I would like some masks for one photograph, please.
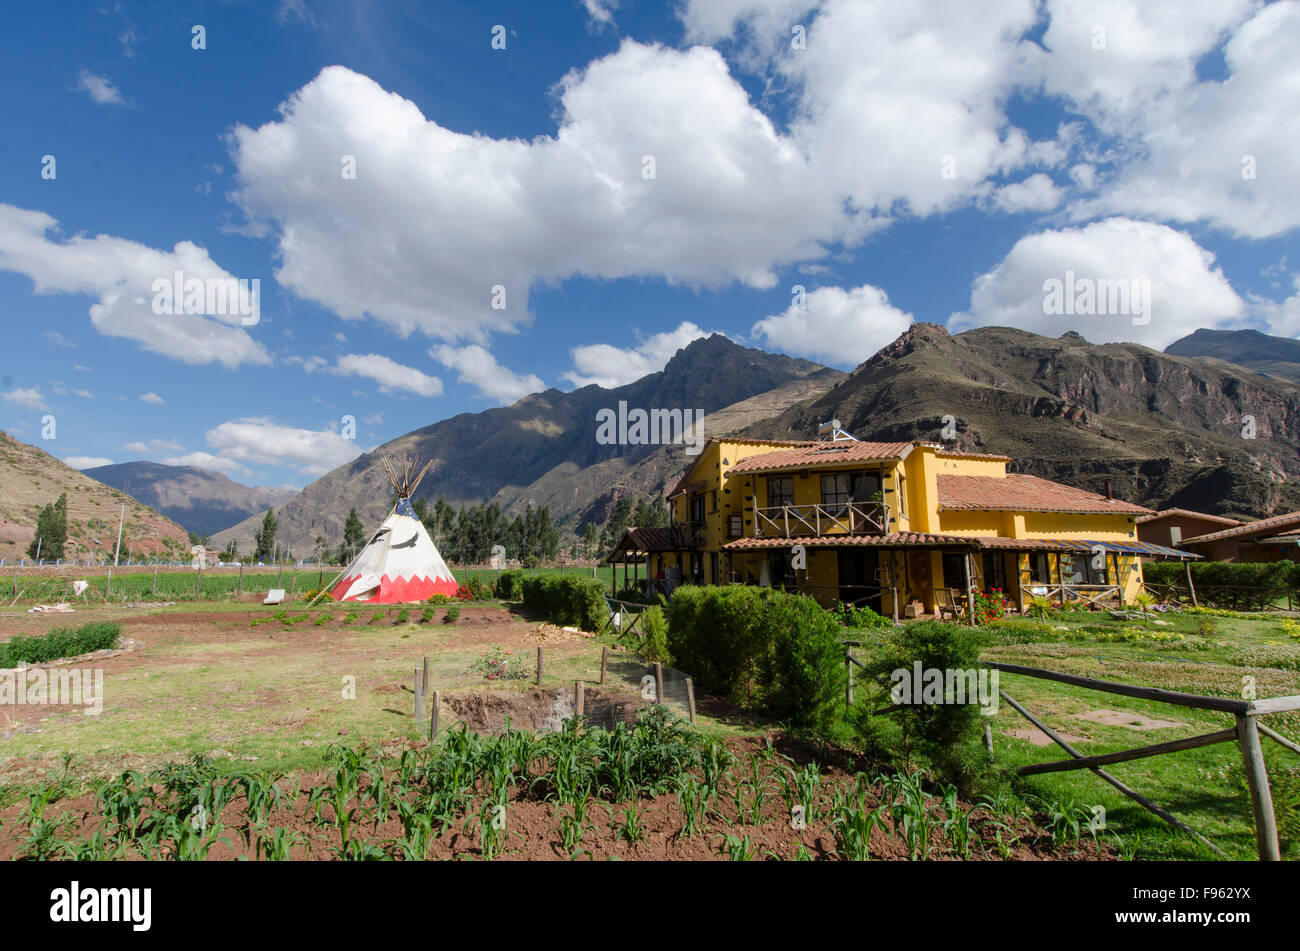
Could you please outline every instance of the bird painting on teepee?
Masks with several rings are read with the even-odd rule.
[[[343,572],[342,577],[330,592],[333,600],[375,603],[395,603],[424,601],[434,594],[456,595],[459,586],[425,527],[410,505],[410,498],[432,463],[432,459],[417,471],[418,459],[411,462],[403,455],[400,470],[386,457],[382,458],[387,477],[397,495],[396,506],[366,545]]]

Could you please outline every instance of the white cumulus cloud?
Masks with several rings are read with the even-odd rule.
[[[1015,327],[1054,337],[1073,330],[1092,342],[1132,341],[1160,349],[1199,328],[1230,328],[1240,324],[1245,305],[1214,262],[1214,257],[1184,233],[1164,225],[1122,218],[1111,218],[1079,228],[1044,231],[1021,238],[999,264],[974,280],[968,312],[951,315],[949,329],[956,332],[978,326],[998,325]],[[1053,288],[1068,296],[1067,285],[1078,289],[1071,299],[1078,301],[1084,287],[1105,288],[1122,281],[1130,290],[1129,313],[1104,314],[1101,299],[1111,300],[1108,293],[1095,293],[1092,313],[1054,313]],[[1130,294],[1134,287],[1151,289],[1147,313],[1141,313],[1141,301]]]
[[[609,389],[626,384],[663,369],[676,352],[695,340],[710,335],[692,322],[687,321],[681,323],[675,330],[652,335],[636,347],[623,349],[606,344],[583,345],[572,349],[575,370],[565,373],[564,377],[578,387],[595,384]]]
[[[0,269],[20,273],[31,279],[38,294],[73,293],[99,298],[89,310],[92,325],[103,335],[135,340],[143,349],[191,364],[219,363],[232,369],[242,364],[270,364],[270,355],[239,325],[240,316],[221,317],[156,315],[153,310],[155,280],[173,280],[175,271],[182,271],[186,278],[227,281],[235,279],[212,261],[206,250],[188,241],[179,242],[172,251],[160,251],[126,239],[103,235],[92,237],[77,235],[63,241],[50,239],[50,232],[57,232],[58,222],[47,214],[0,203]]]
[[[68,456],[63,459],[64,463],[74,469],[82,470],[104,466],[113,465],[113,460],[103,457],[75,456]]]
[[[788,354],[818,360],[832,365],[849,366],[862,362],[904,332],[912,322],[912,315],[893,306],[884,291],[870,284],[848,290],[833,286],[819,288],[807,293],[802,303],[796,299],[782,314],[769,316],[757,322],[753,328],[754,335],[763,337],[767,345]]]
[[[358,376],[375,380],[383,392],[405,391],[420,396],[431,397],[440,395],[443,391],[442,380],[428,375],[417,369],[400,364],[384,355],[372,354],[350,354],[339,357],[332,372],[346,376]]]
[[[448,367],[457,370],[459,381],[475,386],[483,395],[503,405],[544,389],[543,381],[536,375],[519,375],[502,366],[488,350],[478,345],[469,345],[459,348],[443,345],[430,350],[429,355]]]

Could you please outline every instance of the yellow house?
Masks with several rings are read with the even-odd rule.
[[[828,606],[836,602],[865,604],[883,614],[899,617],[964,611],[974,592],[999,590],[1022,612],[1031,596],[1124,605],[1142,590],[1141,557],[1188,558],[1188,553],[1138,541],[1136,519],[1151,509],[1028,475],[1008,472],[1009,457],[962,452],[923,442],[867,442],[854,439],[835,426],[833,438],[804,442],[711,437],[669,495],[673,523],[668,528],[631,528],[606,559],[610,563],[647,563],[647,577],[664,585],[746,583],[804,591]]]

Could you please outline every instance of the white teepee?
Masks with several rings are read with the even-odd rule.
[[[348,567],[330,593],[334,600],[379,603],[394,603],[424,601],[434,594],[455,595],[459,586],[424,526],[411,507],[409,497],[428,469],[431,462],[413,476],[416,467],[403,457],[400,476],[387,458],[382,459],[389,478],[398,496],[397,504],[382,525]]]

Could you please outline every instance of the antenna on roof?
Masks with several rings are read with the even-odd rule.
[[[399,499],[409,499],[415,491],[432,464],[433,460],[428,460],[420,469],[418,455],[413,459],[409,459],[404,451],[400,465],[400,475],[397,465],[387,456],[380,457],[385,470],[387,478],[393,487]]]
[[[824,438],[830,433],[830,442],[849,441],[858,441],[856,438],[841,428],[840,420],[836,419],[829,421],[819,425],[818,436]]]

